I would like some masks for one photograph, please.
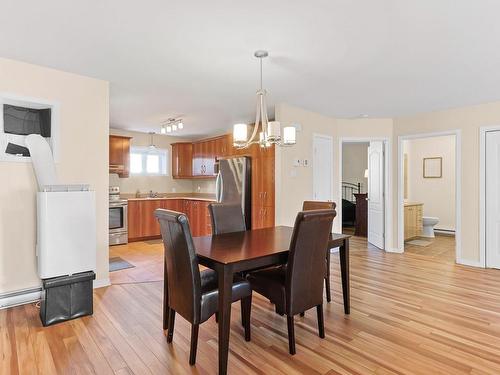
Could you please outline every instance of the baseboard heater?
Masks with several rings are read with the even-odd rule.
[[[42,287],[34,287],[36,288],[31,288],[23,290],[12,292],[0,294],[0,309],[3,309],[20,305],[40,300],[41,293]]]
[[[433,230],[437,233],[444,234],[452,236],[456,235],[455,234],[455,230],[441,229],[436,228]]]

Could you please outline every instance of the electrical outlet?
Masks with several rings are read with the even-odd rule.
[[[300,167],[301,165],[301,159],[297,158],[295,158],[293,162],[293,166],[296,167]]]
[[[308,159],[304,159],[303,161],[303,165],[304,167],[308,167],[309,165],[309,160]]]

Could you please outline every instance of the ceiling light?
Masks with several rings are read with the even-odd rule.
[[[167,125],[166,128],[167,133],[173,132],[172,131],[172,126],[171,125]]]
[[[175,131],[183,129],[184,125],[181,119],[177,118],[168,118],[168,119],[164,121],[161,125],[160,132],[162,134],[175,132]]]
[[[164,125],[162,125],[160,131],[161,134],[166,134],[166,130]]]
[[[180,121],[177,126],[179,130],[180,129],[183,129],[183,125],[184,126],[182,121]]]
[[[178,125],[174,124],[172,126],[172,131],[176,131],[177,130],[177,126]]]
[[[268,56],[268,52],[263,50],[257,50],[254,54],[260,61],[260,88],[257,92],[257,103],[256,118],[252,134],[248,140],[248,130],[249,126],[245,124],[235,124],[233,127],[233,140],[234,146],[240,149],[249,147],[250,145],[258,143],[262,147],[269,147],[273,144],[284,146],[294,145],[296,142],[296,131],[295,127],[285,127],[282,140],[281,133],[281,124],[277,121],[269,121],[267,112],[266,93],[262,86],[262,59]],[[259,133],[259,139],[255,140],[257,133]]]

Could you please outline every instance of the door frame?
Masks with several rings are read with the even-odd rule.
[[[446,131],[403,135],[398,136],[398,205],[397,209],[398,215],[398,248],[402,254],[404,251],[404,191],[403,160],[404,156],[403,149],[403,141],[415,139],[428,138],[444,136],[455,136],[455,245],[455,255],[456,263],[467,265],[471,265],[469,261],[463,259],[461,242],[462,232],[462,217],[461,200],[462,194],[461,189],[462,159],[461,155],[462,151],[461,133],[460,129]]]
[[[330,163],[331,168],[330,191],[329,195],[331,200],[333,201],[333,191],[334,171],[333,167],[334,163],[334,146],[333,137],[329,135],[317,133],[313,133],[312,142],[312,146],[313,150],[312,155],[312,171],[313,175],[312,182],[312,199],[314,199],[315,185],[315,170],[314,165],[315,167],[315,160],[316,158],[314,150],[315,144],[315,139],[320,138],[330,141],[331,152]]]
[[[488,132],[495,131],[500,131],[500,125],[493,125],[489,126],[483,126],[479,128],[480,136],[480,168],[479,189],[480,207],[479,212],[480,246],[479,266],[485,268],[486,268],[486,262],[487,258],[486,247],[486,136]]]
[[[340,230],[342,227],[342,188],[343,166],[343,143],[368,143],[372,141],[382,141],[384,144],[384,246],[383,250],[387,252],[400,252],[396,249],[391,247],[393,219],[392,218],[392,171],[391,167],[392,155],[391,137],[339,137],[338,146],[339,152],[338,161],[339,159],[338,169],[339,173],[338,190],[338,197],[337,201],[339,202],[337,212],[338,221],[340,224]]]

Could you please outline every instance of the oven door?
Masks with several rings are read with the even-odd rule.
[[[128,227],[127,220],[127,202],[110,202],[109,207],[109,233],[113,233],[126,232]]]

